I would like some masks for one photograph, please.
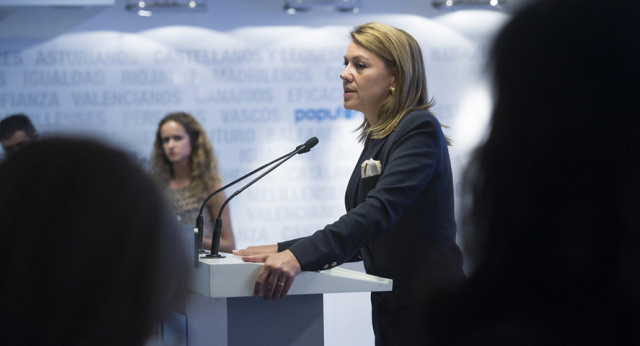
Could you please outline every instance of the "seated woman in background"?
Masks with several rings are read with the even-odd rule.
[[[92,141],[73,139],[45,139],[33,143],[12,155],[0,165],[0,288],[0,345],[144,345],[169,307],[180,299],[186,288],[188,263],[173,214],[151,178],[125,154]]]
[[[167,114],[160,122],[157,130],[151,162],[154,175],[167,192],[181,223],[194,225],[201,206],[208,195],[222,186],[222,180],[217,168],[217,160],[207,135],[202,127],[192,115],[181,112]],[[219,192],[208,202],[205,214],[203,249],[210,249],[212,244],[213,222],[226,198],[225,192]],[[230,219],[229,206],[224,209],[222,216],[222,233],[219,250],[223,252],[231,252],[235,247],[234,238]]]

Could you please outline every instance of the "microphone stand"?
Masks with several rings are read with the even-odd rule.
[[[246,178],[252,175],[270,165],[281,160],[286,157],[292,155],[298,148],[295,150],[276,159],[248,173],[226,185],[220,188],[212,193],[205,199],[200,208],[199,213],[196,219],[196,226],[198,230],[199,240],[198,244],[196,244],[197,252],[203,253],[206,251],[202,248],[203,242],[203,234],[204,219],[203,212],[204,208],[209,200],[214,196],[220,192]]]
[[[224,209],[231,199],[232,199],[250,186],[281,165],[288,160],[297,154],[307,153],[314,146],[318,143],[317,137],[313,137],[303,144],[299,146],[292,152],[278,159],[278,160],[283,159],[282,160],[241,188],[236,191],[228,198],[224,202],[220,209],[217,217],[214,223],[214,230],[212,240],[212,245],[210,254],[200,257],[203,258],[222,258],[226,257],[219,254],[219,249],[222,227],[222,221],[221,216]]]

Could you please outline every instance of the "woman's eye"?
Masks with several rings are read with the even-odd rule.
[[[366,67],[367,66],[361,63],[359,63],[355,66],[360,69],[361,69]]]
[[[169,142],[169,138],[162,138],[161,141],[164,145],[165,144]]]

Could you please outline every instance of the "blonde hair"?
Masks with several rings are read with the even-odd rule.
[[[221,184],[222,179],[217,169],[217,159],[213,150],[211,144],[205,131],[196,119],[188,113],[180,112],[167,114],[160,122],[156,134],[151,161],[152,170],[156,178],[162,186],[168,186],[170,179],[173,178],[173,172],[172,165],[166,156],[163,148],[161,136],[161,127],[166,123],[170,121],[174,121],[182,125],[190,139],[191,149],[191,153],[189,157],[190,171],[190,182],[188,188],[191,193],[197,196],[213,191],[213,189]]]
[[[377,123],[372,127],[366,119],[355,131],[360,131],[358,138],[361,143],[369,137],[373,139],[387,137],[396,127],[404,115],[416,110],[429,110],[434,104],[433,99],[427,99],[427,87],[423,56],[419,44],[411,35],[400,29],[377,22],[371,22],[355,27],[350,35],[353,41],[381,58],[395,79],[394,89],[379,109]],[[445,137],[449,146],[450,141]]]

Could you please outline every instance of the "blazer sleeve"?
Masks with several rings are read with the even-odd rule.
[[[307,237],[301,237],[303,238],[298,238],[281,242],[280,242],[277,244],[278,248],[277,252],[281,252],[288,249],[294,244],[299,241],[306,238]]]
[[[309,236],[287,244],[288,247],[300,262],[302,270],[309,271],[325,269],[344,263],[354,258],[360,248],[371,242],[379,235],[390,230],[425,187],[431,178],[439,163],[442,150],[447,150],[440,124],[434,116],[425,111],[417,111],[406,115],[384,144],[383,171],[373,189],[369,191],[364,201],[331,224]]]

